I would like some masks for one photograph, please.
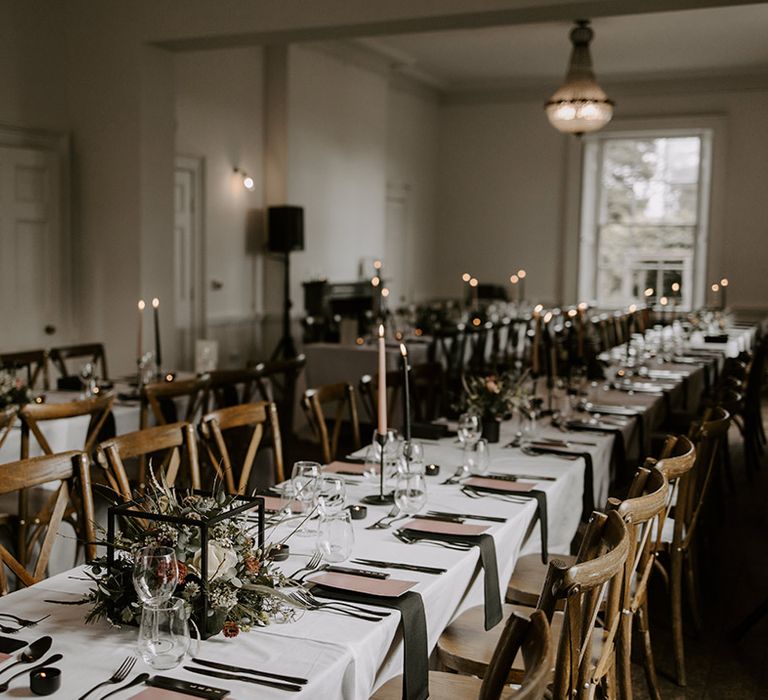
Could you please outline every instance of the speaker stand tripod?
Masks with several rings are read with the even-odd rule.
[[[291,323],[290,312],[292,305],[290,297],[290,252],[285,250],[283,259],[284,263],[283,318],[282,316],[282,336],[279,341],[272,354],[271,359],[273,360],[281,358],[286,359],[291,359],[296,357],[297,353],[294,340],[291,331]]]

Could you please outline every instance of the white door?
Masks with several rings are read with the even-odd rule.
[[[18,147],[0,146],[0,349],[7,351],[39,348],[69,342],[71,338],[69,294],[69,248],[64,240],[65,229],[61,220],[61,202],[60,155],[54,150],[42,150]]]
[[[202,227],[201,204],[202,182],[202,160],[179,155],[176,160],[174,198],[175,291],[176,325],[180,351],[180,367],[187,370],[194,369],[194,345],[197,338],[204,337],[204,323],[202,273]]]

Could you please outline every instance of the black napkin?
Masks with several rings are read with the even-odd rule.
[[[407,591],[397,598],[378,596],[329,588],[316,584],[312,590],[314,595],[325,598],[398,609],[401,613],[401,622],[403,633],[404,666],[403,673],[403,700],[425,700],[429,697],[428,664],[429,652],[425,611],[421,595],[414,591]]]
[[[591,453],[587,452],[569,451],[558,449],[551,449],[535,446],[529,446],[525,449],[541,454],[568,455],[584,458],[585,464],[584,488],[582,500],[582,514],[581,518],[583,522],[587,522],[594,509],[594,484],[593,463]],[[525,495],[516,493],[515,495]]]
[[[603,423],[594,424],[586,422],[576,421],[572,421],[567,424],[569,429],[577,431],[582,430],[593,432],[607,433],[615,436],[613,447],[613,456],[618,470],[622,472],[626,471],[626,446],[622,429],[620,426],[613,426]],[[639,436],[641,453],[644,452],[644,433],[641,419]]]
[[[530,497],[535,499],[537,503],[536,517],[541,524],[540,528],[541,538],[541,553],[542,563],[546,565],[548,562],[548,514],[547,507],[546,492],[536,489],[525,492],[512,492],[505,490],[482,486],[469,486],[467,487],[479,492],[485,491],[486,492],[517,497]],[[537,521],[534,519],[533,524]]]
[[[502,609],[499,588],[499,580],[495,544],[492,536],[487,534],[468,536],[448,535],[436,533],[429,533],[405,528],[402,530],[415,539],[436,539],[448,542],[462,542],[478,547],[480,551],[481,566],[484,570],[485,630],[490,630],[502,620]]]

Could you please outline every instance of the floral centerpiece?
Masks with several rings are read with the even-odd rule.
[[[222,490],[210,495],[195,493],[180,494],[154,480],[140,506],[145,513],[170,517],[166,521],[124,516],[122,530],[108,538],[112,552],[91,564],[90,576],[96,585],[81,602],[92,604],[85,622],[106,619],[115,626],[139,624],[142,606],[133,585],[134,557],[141,548],[152,545],[173,547],[178,563],[178,582],[174,595],[182,598],[204,638],[222,631],[228,638],[270,622],[270,612],[290,601],[277,590],[289,581],[275,565],[273,557],[279,545],[259,542],[258,525],[247,518],[242,506],[254,507],[249,498],[228,495]],[[202,540],[207,538],[207,563],[202,565]],[[131,514],[123,505],[110,510]],[[203,568],[207,568],[207,583],[203,581]]]
[[[514,410],[520,406],[524,397],[523,385],[528,375],[527,371],[520,373],[511,371],[489,376],[464,376],[462,380],[464,391],[462,398],[462,410],[470,411],[480,416],[483,424],[483,434],[490,442],[498,442],[499,424],[502,420],[510,418]]]
[[[4,408],[10,405],[22,405],[32,402],[32,397],[29,388],[22,380],[17,378],[13,372],[0,368],[0,409]]]

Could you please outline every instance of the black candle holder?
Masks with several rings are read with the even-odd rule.
[[[107,567],[112,570],[115,559],[116,518],[131,519],[142,525],[141,521],[152,521],[169,523],[174,525],[200,529],[201,557],[200,565],[201,591],[200,600],[197,606],[198,619],[202,621],[200,629],[202,639],[206,639],[216,633],[207,628],[208,616],[208,545],[210,529],[218,523],[256,509],[257,515],[257,541],[260,548],[265,546],[265,507],[263,497],[238,495],[232,497],[232,504],[239,502],[241,503],[215,516],[207,516],[199,519],[156,513],[140,509],[141,504],[148,500],[144,498],[140,498],[108,508],[107,537]],[[211,496],[211,492],[195,490],[191,493],[203,496]],[[142,529],[147,529],[144,523]]]
[[[45,667],[30,671],[30,689],[36,695],[49,695],[59,691],[61,684],[61,670],[56,667]]]
[[[375,442],[379,443],[380,451],[379,459],[380,463],[380,484],[379,493],[366,496],[360,500],[367,505],[386,505],[394,502],[394,497],[392,493],[384,494],[385,468],[385,447],[388,440],[388,433],[382,434],[377,432],[374,437]]]

